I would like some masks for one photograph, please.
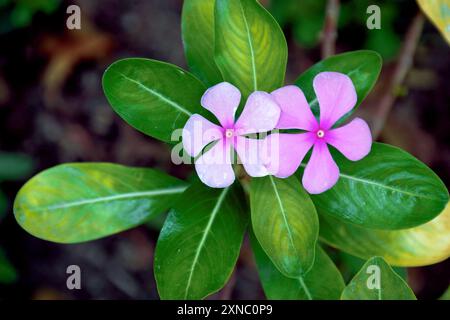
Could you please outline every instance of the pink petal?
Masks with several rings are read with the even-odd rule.
[[[342,154],[350,160],[355,161],[362,159],[370,152],[372,143],[372,138],[370,129],[366,122],[360,118],[356,118],[349,123],[339,128],[327,131],[326,142],[338,149]]]
[[[280,129],[300,129],[310,131],[314,131],[318,128],[318,124],[301,89],[294,85],[290,85],[277,89],[270,94],[274,97],[281,109],[280,118],[276,127]]]
[[[313,79],[313,85],[318,101],[320,109],[320,124],[321,128],[326,130],[330,128],[344,115],[354,107],[357,101],[357,96],[355,88],[350,78],[345,74],[334,72],[321,72]]]
[[[305,169],[302,181],[304,188],[311,194],[319,194],[329,189],[335,185],[339,177],[339,170],[331,155],[325,141],[316,140],[311,157]]]
[[[274,98],[269,93],[256,91],[249,96],[243,111],[239,118],[234,125],[239,135],[243,135],[253,133],[267,132],[275,128],[280,116],[280,109]]]
[[[315,139],[314,134],[309,133],[291,134],[282,133],[280,134],[276,133],[268,136],[264,141],[265,142],[264,146],[265,148],[261,156],[269,172],[279,178],[285,178],[291,176],[297,170],[306,154],[313,144]]]
[[[182,137],[183,146],[184,148],[190,156],[194,157],[198,155],[208,143],[223,138],[223,129],[220,127],[212,123],[200,115],[194,113],[188,120],[183,128]]]
[[[209,150],[204,153],[195,163],[195,167],[200,180],[207,185],[214,188],[224,188],[229,186],[234,182],[235,178],[231,163],[231,153],[232,149],[230,144],[226,143],[226,140],[221,139]]]
[[[237,136],[236,141],[235,148],[240,160],[248,174],[253,177],[260,177],[265,176],[269,174],[260,157],[260,153],[262,148],[262,141],[264,140],[253,139]]]
[[[204,94],[201,99],[201,105],[205,108],[212,112],[217,118],[223,127],[231,127],[234,123],[234,119],[235,113],[239,105],[241,97],[241,93],[236,87],[231,84],[227,82],[222,82],[208,89]]]

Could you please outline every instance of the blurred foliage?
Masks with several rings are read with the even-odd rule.
[[[13,180],[17,180],[25,178],[31,174],[33,170],[34,165],[32,159],[28,156],[24,154],[18,153],[12,153],[0,152],[0,181]]]
[[[450,300],[450,285],[447,289],[442,295],[439,299],[442,300]]]
[[[25,27],[31,24],[34,15],[40,12],[47,14],[54,12],[58,7],[60,3],[60,0],[0,0],[0,34],[9,32],[16,29]]]
[[[295,40],[301,45],[306,48],[312,48],[319,42],[320,34],[324,22],[325,0],[272,0],[270,8],[271,12],[282,28],[288,26],[292,27]]]
[[[6,212],[7,204],[8,202],[6,196],[0,190],[0,220],[2,219]]]
[[[401,10],[402,1],[390,1],[384,0],[372,1],[350,0],[341,2],[338,26],[339,30],[353,28],[359,25],[364,32],[364,39],[363,48],[377,51],[385,59],[393,58],[396,54],[400,46],[401,42],[400,36],[395,30],[394,23]],[[326,0],[272,0],[270,10],[281,26],[282,28],[291,27],[295,41],[301,46],[305,48],[313,48],[319,43],[322,30],[324,23]],[[366,23],[367,19],[370,15],[366,13],[367,7],[372,4],[382,7],[381,14],[381,29],[370,30],[366,28]]]
[[[0,182],[23,179],[29,176],[33,172],[34,166],[32,159],[24,154],[18,153],[12,153],[0,152]],[[7,258],[2,248],[0,246],[0,283],[8,284],[16,281],[18,276],[15,268]],[[0,189],[0,222],[7,212],[8,200]]]
[[[12,283],[16,281],[18,277],[17,271],[7,258],[2,248],[0,248],[0,283],[3,284],[8,284]]]

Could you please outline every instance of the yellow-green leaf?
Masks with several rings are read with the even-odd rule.
[[[418,3],[422,10],[439,30],[446,41],[450,44],[450,0],[417,0]]]
[[[257,90],[264,91],[271,91],[281,86],[284,81],[287,59],[287,44],[281,29],[273,17],[255,0],[216,0],[215,15],[215,61],[221,72],[225,81],[231,82],[239,88],[244,97]]]
[[[117,233],[136,226],[167,210],[173,202],[186,188],[186,183],[164,173],[150,169],[125,167],[117,164],[101,163],[75,163],[61,165],[51,168],[40,173],[27,182],[20,190],[15,200],[14,211],[16,219],[23,228],[31,234],[42,239],[62,243],[76,243],[95,239]]]
[[[372,256],[381,256],[391,265],[408,267],[430,265],[444,260],[450,257],[450,204],[448,204],[442,213],[429,222],[414,228],[393,231],[387,230],[366,229],[352,224],[345,223],[340,220],[324,214],[320,216],[320,238],[326,243],[339,249],[361,258],[366,259]]]
[[[288,277],[297,278],[306,273],[311,267],[314,261],[314,249],[317,241],[319,225],[316,210],[310,198],[296,177],[292,176],[286,179],[280,179],[270,176],[261,178],[254,178],[251,183],[250,199],[251,205],[251,217],[253,229],[256,237],[264,250],[282,274]]]

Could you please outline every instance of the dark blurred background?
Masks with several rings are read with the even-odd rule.
[[[181,0],[97,0],[64,1],[60,0],[0,0],[0,299],[158,299],[152,269],[153,251],[164,217],[147,225],[100,240],[78,245],[60,245],[37,239],[27,233],[15,222],[12,205],[15,195],[23,183],[35,173],[60,163],[82,161],[104,161],[136,166],[156,167],[180,178],[188,177],[191,167],[171,165],[169,147],[134,130],[117,116],[109,106],[102,92],[101,77],[107,66],[119,58],[136,56],[163,60],[186,68],[180,33]],[[384,66],[378,85],[357,111],[374,126],[379,127],[379,140],[402,147],[430,166],[448,186],[450,179],[450,134],[449,130],[450,98],[450,47],[428,20],[422,27],[417,4],[410,0],[372,1],[350,0],[341,2],[337,30],[336,53],[363,48],[375,50],[383,56]],[[320,59],[326,0],[267,0],[262,2],[277,19],[285,32],[289,48],[289,61],[286,83],[292,83],[300,73]],[[264,299],[250,250],[246,240],[235,272],[227,286],[213,297],[221,299]],[[448,288],[450,277],[448,260],[432,266],[398,270],[409,282],[419,299],[436,299]],[[361,265],[359,259],[328,249],[348,281]],[[66,287],[66,267],[72,264],[80,265],[82,272],[82,289],[70,291]],[[366,29],[366,9],[372,3],[381,7],[382,30]],[[72,3],[81,7],[81,30],[67,30],[66,25],[66,9]],[[414,37],[414,27],[419,44],[411,50],[403,49]],[[409,58],[413,64],[400,67],[398,62]],[[400,74],[401,81],[393,81]]]

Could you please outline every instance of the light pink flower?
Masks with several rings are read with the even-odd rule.
[[[232,167],[235,149],[245,169],[250,176],[259,177],[269,173],[265,167],[259,163],[258,147],[261,140],[247,138],[245,135],[270,131],[275,128],[280,116],[280,109],[272,95],[265,92],[256,91],[249,96],[243,111],[238,120],[235,122],[235,113],[240,103],[241,95],[238,89],[229,83],[223,82],[208,89],[202,97],[201,105],[215,115],[220,123],[220,127],[197,114],[192,115],[184,126],[182,135],[183,147],[191,157],[197,157],[208,144],[216,143],[209,150],[205,151],[195,162],[195,167],[201,181],[210,187],[223,188],[233,184],[235,177]]]
[[[335,185],[339,177],[339,169],[329,151],[328,144],[334,147],[350,160],[355,161],[362,159],[370,152],[372,141],[371,132],[366,122],[360,118],[356,118],[344,126],[337,128],[333,128],[334,124],[355,106],[357,99],[357,95],[353,83],[347,75],[335,72],[322,72],[313,79],[313,87],[320,107],[320,122],[316,120],[301,89],[293,85],[283,87],[271,93],[278,103],[281,109],[281,113],[277,128],[282,129],[299,129],[307,131],[299,134],[279,133],[268,136],[265,143],[269,145],[276,145],[277,151],[265,155],[264,161],[268,170],[277,177],[284,178],[290,176],[297,170],[308,151],[313,148],[309,162],[306,166],[302,180],[303,185],[308,192],[312,194],[322,193]]]

